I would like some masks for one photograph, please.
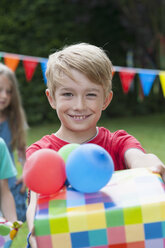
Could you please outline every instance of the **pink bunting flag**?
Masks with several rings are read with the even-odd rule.
[[[129,90],[132,82],[134,78],[135,74],[135,72],[136,71],[132,70],[124,69],[126,70],[121,70],[119,73],[120,78],[122,86],[124,93],[128,93]]]
[[[30,59],[26,58],[23,60],[23,67],[24,65],[26,79],[27,81],[31,81],[31,80],[33,76],[38,63],[38,61],[34,59],[28,60]]]
[[[15,71],[18,65],[20,59],[18,55],[14,55],[13,53],[13,55],[9,54],[6,54],[4,57],[4,62],[6,65],[7,66],[13,71]]]

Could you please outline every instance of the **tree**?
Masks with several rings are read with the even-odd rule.
[[[160,46],[160,37],[165,35],[164,25],[165,1],[163,0],[155,0],[151,1],[147,0],[133,0],[135,1],[127,0],[114,0],[116,7],[120,10],[121,14],[121,25],[131,33],[129,34],[133,37],[132,48],[134,52],[135,62],[136,66],[151,68],[160,68],[160,56],[159,52]],[[129,49],[128,45],[131,45],[125,42],[125,49]]]

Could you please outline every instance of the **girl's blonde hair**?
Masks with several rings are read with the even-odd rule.
[[[48,87],[52,96],[54,94],[57,84],[62,83],[62,76],[65,74],[73,79],[71,73],[71,69],[75,69],[82,73],[90,80],[95,83],[103,86],[106,96],[112,89],[112,64],[110,60],[102,48],[86,43],[80,43],[65,47],[61,50],[56,52],[49,56],[46,73]]]
[[[27,124],[25,114],[23,109],[20,95],[18,87],[18,83],[14,72],[4,64],[0,63],[0,76],[4,75],[10,80],[11,84],[11,101],[9,105],[6,109],[4,109],[3,113],[7,118],[11,131],[12,140],[11,141],[11,145],[12,149],[18,148],[19,149],[25,149],[26,143],[26,128]]]

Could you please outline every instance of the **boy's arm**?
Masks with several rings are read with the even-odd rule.
[[[12,222],[12,223],[17,220],[17,218],[15,204],[13,196],[8,186],[8,179],[2,179],[4,180],[0,180],[0,184],[1,194],[0,193],[1,198],[0,200],[1,204],[1,208],[3,215],[7,220]]]
[[[37,248],[37,245],[36,240],[34,234],[34,220],[36,208],[37,202],[37,194],[31,191],[30,194],[30,201],[27,211],[26,215],[27,219],[28,228],[31,233],[31,235],[29,239],[31,247],[33,248]]]
[[[125,162],[128,168],[140,168],[142,167],[149,168],[154,172],[159,173],[162,177],[162,178],[165,183],[165,166],[163,163],[156,155],[148,153],[149,154],[145,153],[139,149],[134,148],[128,149],[125,153]]]

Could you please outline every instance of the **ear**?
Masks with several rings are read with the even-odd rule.
[[[106,97],[103,105],[102,110],[104,110],[108,107],[112,100],[113,96],[113,92],[111,90],[110,92],[107,97]]]
[[[53,109],[56,109],[55,99],[53,98],[52,97],[50,93],[50,90],[48,89],[46,89],[45,93],[49,102],[49,103]]]

